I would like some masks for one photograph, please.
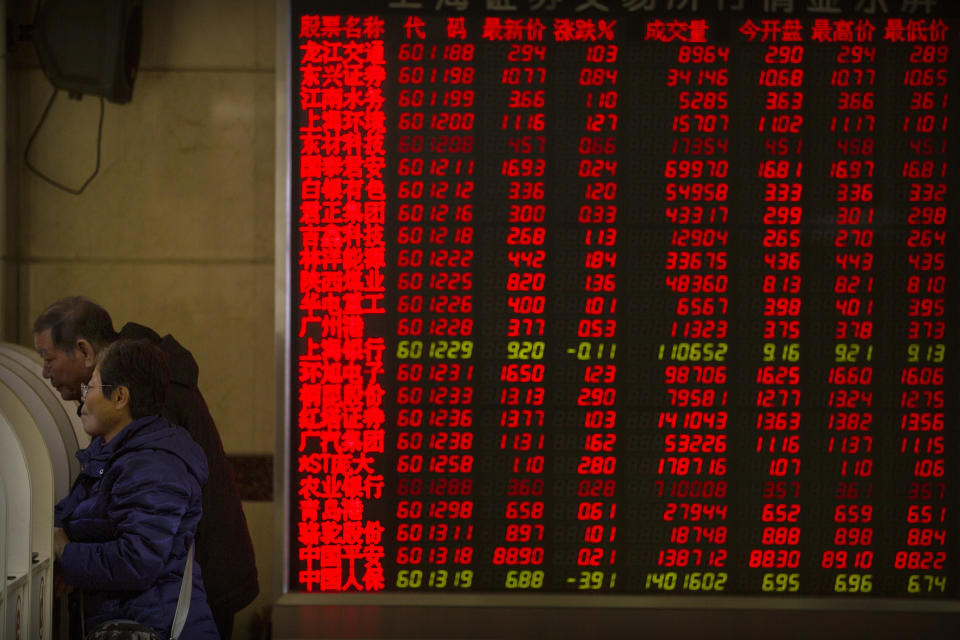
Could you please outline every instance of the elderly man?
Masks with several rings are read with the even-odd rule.
[[[191,353],[185,349],[169,334],[162,338],[151,329],[132,323],[125,325],[118,334],[107,311],[92,301],[79,296],[61,299],[51,305],[38,316],[33,327],[35,347],[43,359],[43,374],[64,400],[81,401],[81,386],[89,383],[95,367],[97,354],[119,338],[148,339],[159,347],[166,356],[170,371],[170,382],[162,415],[170,422],[184,427],[205,452],[209,469],[209,478],[203,490],[203,516],[199,524],[196,547],[209,601],[221,638],[231,638],[234,614],[252,601],[259,591],[253,547],[229,463],[226,458],[218,431],[197,385],[198,367]]]

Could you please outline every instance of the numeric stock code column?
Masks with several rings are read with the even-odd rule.
[[[385,316],[362,326],[365,337],[384,339],[384,443],[382,496],[353,504],[357,515],[384,524],[384,589],[442,592],[809,595],[956,598],[958,558],[949,550],[956,528],[957,445],[949,427],[956,403],[952,286],[956,225],[951,199],[955,171],[950,86],[956,74],[955,28],[934,18],[752,19],[739,16],[663,23],[651,18],[634,30],[607,18],[451,16],[393,15],[383,22],[386,222]],[[352,121],[327,115],[323,127],[354,143]],[[358,219],[359,194],[346,193],[343,216]],[[340,231],[345,247],[360,245],[362,226]],[[321,530],[308,553],[326,563]],[[371,68],[336,76],[346,84],[364,79]],[[364,585],[362,561],[355,555],[356,583]],[[337,161],[322,166],[332,185]],[[333,186],[315,193],[319,208]],[[356,286],[379,282],[370,272]]]

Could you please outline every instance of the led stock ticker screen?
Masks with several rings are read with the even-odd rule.
[[[960,28],[951,2],[533,2],[293,2],[291,14],[289,263],[288,590],[319,593],[725,595],[916,599],[955,608],[960,590],[957,381],[957,84]]]

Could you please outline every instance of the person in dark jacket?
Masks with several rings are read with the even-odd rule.
[[[77,454],[83,467],[71,491],[55,508],[55,553],[63,583],[81,591],[84,621],[87,632],[107,620],[127,619],[151,626],[164,638],[171,629],[188,556],[201,516],[201,489],[207,478],[207,465],[203,451],[184,430],[173,425],[160,415],[170,374],[163,353],[147,340],[118,340],[104,350],[88,384],[81,385],[83,429],[93,438],[89,447]],[[181,640],[212,640],[220,637],[206,599],[200,566],[194,566],[190,607]]]
[[[253,547],[231,468],[224,452],[219,433],[198,386],[198,366],[191,353],[168,334],[162,338],[150,328],[128,322],[117,335],[108,311],[88,299],[78,296],[58,300],[40,314],[34,324],[34,343],[44,360],[43,374],[65,400],[80,400],[81,385],[89,382],[98,353],[119,338],[146,338],[155,343],[166,355],[171,374],[170,383],[162,414],[169,422],[183,427],[203,449],[208,463],[209,479],[203,491],[203,515],[198,528],[196,554],[203,571],[208,600],[223,639],[231,638],[235,613],[253,601],[259,590]]]

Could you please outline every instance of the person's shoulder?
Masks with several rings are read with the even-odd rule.
[[[133,475],[155,476],[159,474],[175,475],[182,474],[185,469],[203,485],[208,472],[206,458],[201,448],[184,428],[173,424],[161,416],[157,416],[151,423],[148,430],[142,433],[135,441],[130,443],[122,455],[118,457],[117,463],[130,468],[143,467],[142,471]]]
[[[160,335],[152,329],[138,323],[128,322],[121,329],[118,335],[122,339],[148,339],[154,342],[159,342],[161,339]]]
[[[120,338],[139,339],[148,339],[154,342],[165,354],[170,372],[170,382],[192,388],[197,386],[199,374],[199,368],[192,353],[180,343],[170,333],[161,337],[159,333],[149,327],[131,322],[124,325],[119,334]]]
[[[159,491],[189,494],[192,490],[191,485],[196,482],[186,462],[180,457],[166,450],[152,449],[135,449],[125,453],[117,458],[111,468],[112,483],[110,493],[117,496],[129,496],[135,501],[142,501],[135,496],[145,496],[152,492]]]

